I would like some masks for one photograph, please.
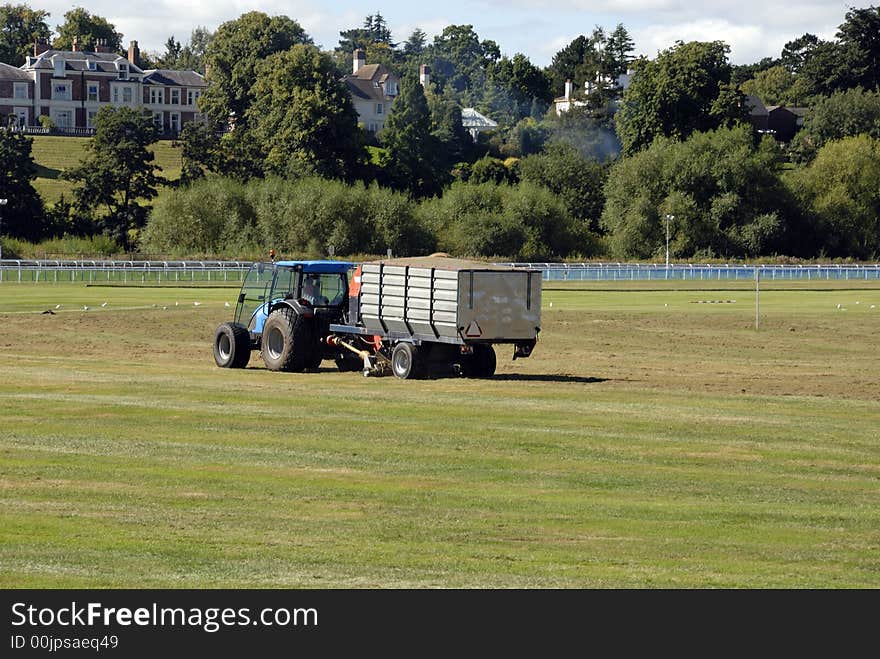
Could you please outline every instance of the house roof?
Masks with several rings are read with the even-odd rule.
[[[144,70],[144,83],[149,84],[173,86],[198,87],[206,87],[207,83],[204,77],[195,71],[186,71],[159,69]]]
[[[30,76],[24,71],[16,67],[0,62],[0,80],[9,81],[9,80],[16,81],[31,81]]]
[[[53,56],[61,56],[65,62],[65,70],[82,71],[93,71],[109,73],[116,73],[116,62],[121,61],[128,64],[130,73],[139,74],[143,73],[142,69],[131,63],[125,58],[115,53],[101,53],[86,51],[65,51],[50,49],[36,56],[28,57],[23,69],[27,70],[38,69],[54,69]],[[89,66],[89,62],[93,62],[93,68]]]
[[[763,103],[760,98],[754,95],[746,95],[745,99],[745,103],[750,115],[753,116],[767,116],[769,113],[768,109]]]
[[[344,80],[348,87],[350,93],[357,99],[367,100],[384,101],[386,97],[384,85],[394,74],[381,64],[364,65],[355,73],[345,76]]]
[[[493,128],[498,126],[497,122],[494,121],[483,115],[473,108],[464,108],[461,110],[462,126],[465,128]]]

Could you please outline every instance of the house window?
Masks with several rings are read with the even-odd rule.
[[[87,115],[86,128],[92,129],[95,127],[94,122],[97,114],[97,110],[88,110]]]
[[[376,106],[376,114],[378,115],[382,115],[383,113],[383,104],[381,103],[377,103]]]
[[[93,60],[87,60],[88,70],[93,71],[97,70],[96,62]]]
[[[176,88],[172,88],[170,91],[170,104],[176,105],[180,105],[180,89]]]
[[[52,94],[51,96],[52,100],[71,100],[71,85],[69,81],[53,81],[52,86]]]
[[[160,111],[153,113],[153,122],[157,129],[161,131],[163,130],[164,120],[164,113]]]
[[[164,89],[155,87],[150,89],[150,104],[164,104]]]
[[[181,118],[180,113],[175,112],[171,112],[169,115],[169,126],[172,133],[179,133],[181,126]]]
[[[99,99],[99,87],[98,83],[87,83],[87,100],[91,102],[97,102]]]
[[[55,124],[60,129],[66,129],[72,127],[72,112],[69,110],[53,110],[50,115]]]
[[[123,80],[127,80],[129,76],[129,69],[127,63],[118,63],[117,67],[118,73],[118,79]]]
[[[133,103],[134,98],[133,89],[131,86],[113,85],[112,99],[113,103],[118,104],[122,103],[127,104]]]
[[[196,105],[197,101],[200,98],[201,90],[195,89],[189,89],[187,93],[187,105],[192,106]]]
[[[14,85],[14,93],[13,97],[16,99],[28,99],[28,88],[27,83],[18,83],[17,81]]]
[[[386,85],[386,95],[390,96],[394,96],[398,94],[397,83],[390,80]]]

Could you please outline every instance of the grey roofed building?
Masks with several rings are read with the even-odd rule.
[[[204,77],[197,72],[193,71],[158,69],[149,69],[144,71],[144,84],[158,84],[170,86],[189,87],[206,87],[207,83]]]
[[[471,135],[472,139],[476,141],[480,132],[496,128],[499,124],[482,114],[473,108],[463,108],[461,111],[462,125]]]
[[[0,81],[15,81],[28,82],[32,81],[30,75],[26,72],[17,67],[4,63],[0,62]]]
[[[44,43],[34,43],[34,54],[28,57],[20,70],[30,85],[26,99],[21,94],[22,90],[14,85],[16,97],[14,107],[4,107],[5,114],[15,113],[17,126],[28,132],[44,132],[50,129],[37,126],[39,116],[49,117],[54,125],[53,131],[64,134],[89,135],[94,131],[94,119],[101,108],[107,106],[136,108],[150,114],[161,134],[175,136],[189,122],[200,118],[197,102],[208,85],[204,77],[195,71],[153,70],[145,71],[139,67],[140,53],[136,40],[130,43],[127,57],[110,51],[106,45],[98,44],[91,50],[78,49],[75,40],[72,50],[54,50]]]

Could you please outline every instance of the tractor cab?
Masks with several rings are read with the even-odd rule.
[[[347,303],[348,275],[354,264],[338,261],[281,261],[273,263],[254,263],[247,275],[240,291],[234,319],[235,323],[245,326],[252,335],[261,335],[264,321],[280,305],[287,305],[308,316],[335,318]]]

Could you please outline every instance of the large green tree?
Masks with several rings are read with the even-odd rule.
[[[252,86],[256,76],[256,70],[266,58],[275,53],[286,51],[296,44],[311,44],[312,40],[297,22],[285,16],[270,16],[261,12],[253,11],[220,25],[207,47],[205,58],[210,84],[200,101],[200,108],[215,122],[224,126],[233,116],[236,128],[243,127],[247,111],[253,101]]]
[[[489,66],[488,82],[498,89],[492,101],[486,109],[496,118],[504,119],[506,123],[512,124],[532,114],[532,106],[536,104],[545,111],[554,98],[548,78],[542,70],[532,64],[525,55],[518,53],[512,58],[503,57]]]
[[[880,252],[880,140],[863,134],[830,142],[823,146],[809,167],[788,174],[791,185],[813,223],[816,235],[820,237],[822,249],[827,255],[876,260]]]
[[[0,55],[0,61],[15,66],[21,66],[32,50],[35,40],[48,40],[51,34],[50,28],[46,22],[49,12],[42,10],[35,10],[23,4],[17,5],[8,3],[0,6]]]
[[[500,59],[500,50],[497,44],[490,40],[481,41],[471,25],[450,25],[434,38],[430,51],[430,63],[435,81],[441,88],[448,85],[456,92],[463,95],[467,103],[473,103],[480,94],[486,78],[486,70],[491,63]]]
[[[366,16],[362,27],[340,31],[340,39],[336,50],[350,56],[355,49],[378,43],[382,43],[392,48],[396,46],[392,41],[392,34],[382,14],[378,13]]]
[[[798,105],[804,96],[797,82],[796,76],[783,66],[777,65],[758,72],[753,78],[742,83],[740,87],[743,93],[757,96],[766,105]]]
[[[727,60],[728,46],[720,41],[679,43],[660,53],[655,60],[645,60],[640,63],[630,86],[625,92],[620,110],[616,115],[616,125],[625,153],[631,154],[650,145],[658,137],[686,138],[691,132],[710,130],[737,118],[745,119],[745,110],[741,95],[730,86],[731,68]]]
[[[56,27],[58,35],[53,42],[53,47],[60,50],[72,50],[74,39],[78,42],[78,49],[83,50],[93,47],[100,42],[112,52],[122,52],[122,34],[116,31],[115,26],[103,17],[92,14],[82,7],[77,7],[64,14],[65,23]]]
[[[794,159],[801,162],[809,162],[823,146],[831,141],[864,134],[876,139],[880,139],[880,91],[866,92],[860,87],[836,93],[826,97],[820,97],[811,108],[805,119],[803,129],[796,134],[791,146]]]
[[[245,115],[246,123],[264,155],[264,167],[267,174],[290,175],[316,174],[329,178],[349,178],[356,172],[364,158],[363,139],[357,125],[357,114],[346,86],[340,81],[333,60],[313,46],[299,44],[286,51],[269,56],[256,70],[256,79],[252,91],[255,100]]]
[[[522,159],[519,164],[519,179],[540,185],[550,190],[562,201],[571,217],[581,222],[591,230],[598,233],[600,229],[599,222],[604,204],[604,194],[603,189],[607,176],[607,166],[586,158],[574,147],[564,142],[556,142],[548,148],[545,153],[532,155]]]
[[[32,140],[20,133],[0,129],[0,199],[6,200],[6,205],[0,207],[0,234],[31,240],[37,240],[44,237],[45,222],[42,202],[32,183],[36,175],[36,167],[31,154]]]
[[[871,6],[867,8],[850,8],[846,14],[844,23],[840,25],[836,37],[846,53],[846,60],[852,68],[852,85],[871,90],[880,88],[880,7]]]
[[[78,184],[74,192],[78,208],[83,211],[97,212],[97,226],[127,249],[135,243],[138,229],[145,225],[149,208],[140,204],[139,199],[148,201],[157,196],[157,187],[163,180],[155,173],[159,168],[153,162],[154,156],[149,147],[157,140],[157,130],[151,118],[131,108],[107,106],[101,109],[95,117],[95,136],[86,144],[86,154],[79,166],[63,172],[63,177]]]
[[[443,170],[439,142],[432,131],[432,123],[427,101],[422,86],[414,76],[406,76],[401,79],[400,93],[393,106],[392,112],[380,137],[385,150],[381,163],[387,182],[397,189],[408,191],[416,197],[424,197],[438,194],[446,181],[446,174]]]
[[[605,188],[606,202],[601,219],[615,257],[649,259],[665,252],[665,216],[670,214],[670,252],[675,257],[713,256],[734,257],[754,256],[781,251],[787,236],[788,224],[786,212],[793,206],[778,176],[778,151],[772,139],[767,137],[756,147],[750,126],[743,125],[707,132],[694,133],[683,143],[662,137],[645,150],[616,162],[611,168]]]

